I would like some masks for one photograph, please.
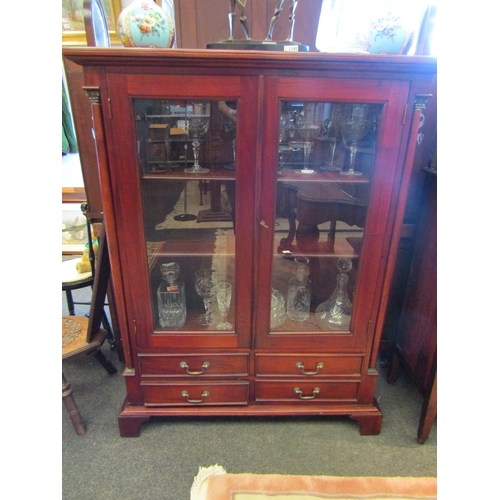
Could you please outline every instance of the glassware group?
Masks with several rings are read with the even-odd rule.
[[[185,283],[179,280],[180,268],[178,264],[173,262],[160,265],[163,280],[159,286],[157,292],[159,323],[160,327],[164,328],[181,327],[186,323],[186,314]],[[225,281],[218,281],[214,276],[211,268],[201,268],[196,271],[194,281],[196,293],[203,299],[204,313],[199,316],[197,320],[200,325],[209,326],[214,324],[215,320],[210,309],[210,305],[212,297],[216,298],[218,306],[222,319],[217,324],[215,328],[219,330],[230,330],[234,327],[227,319],[232,297],[232,284]]]

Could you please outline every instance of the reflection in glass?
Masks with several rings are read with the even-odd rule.
[[[282,101],[280,118],[276,131],[279,136],[279,167],[276,171],[276,211],[271,286],[273,290],[270,302],[271,332],[294,332],[303,334],[328,331],[338,333],[349,331],[360,258],[376,154],[377,137],[382,105],[344,102],[316,102]],[[304,143],[300,142],[299,117],[308,115],[307,110],[315,109],[320,120],[319,135],[309,139],[312,144],[308,166],[313,172],[303,176]],[[287,317],[283,323],[275,322],[276,300],[274,290],[284,292]],[[341,175],[341,168],[350,169],[364,175]],[[289,126],[291,122],[294,126],[294,136],[292,141]]]
[[[234,143],[238,123],[237,112],[237,101],[224,99],[222,95],[216,100],[169,99],[139,98],[134,100],[137,167],[140,178],[142,210],[144,233],[141,237],[145,243],[149,273],[150,305],[152,317],[158,335],[199,334],[200,329],[215,329],[220,319],[214,284],[224,281],[236,284],[235,267],[236,246],[234,226],[234,215],[236,207],[236,180]],[[161,279],[165,264],[174,269],[174,262],[180,269],[180,276],[168,275]],[[230,309],[226,322],[233,322]],[[214,175],[207,176],[204,172],[205,167]],[[232,117],[230,122],[224,122],[225,117]],[[195,272],[201,269],[207,270],[200,273]]]

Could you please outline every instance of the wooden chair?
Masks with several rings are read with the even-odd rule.
[[[90,271],[81,273],[77,271],[76,267],[77,259],[66,260],[62,262],[62,291],[65,292],[69,315],[75,315],[75,305],[90,305],[90,302],[83,302],[75,301],[72,292],[75,290],[93,286],[95,273],[95,254],[92,239],[92,225],[87,215],[88,209],[87,203],[82,203],[81,207],[82,211],[86,218],[87,233],[88,235],[87,241],[89,253],[88,254],[90,265]],[[115,340],[112,328],[107,315],[103,310],[102,316],[102,320],[104,328],[108,333],[108,340],[112,348],[115,349]],[[99,232],[98,228],[102,226],[101,222],[94,224],[95,232]]]
[[[103,224],[99,245],[89,317],[83,316],[62,316],[62,361],[84,354],[93,355],[109,374],[115,374],[117,370],[101,351],[101,347],[109,332],[101,327],[106,293],[110,276],[110,265],[107,241]],[[86,433],[86,428],[73,395],[71,387],[62,372],[62,398],[77,434],[82,435]]]

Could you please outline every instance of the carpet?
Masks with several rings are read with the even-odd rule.
[[[175,218],[186,213],[197,217],[200,211],[211,207],[210,192],[202,191],[200,200],[199,181],[188,181],[185,188],[179,197],[172,209],[166,212],[165,218],[162,222],[155,225],[155,231],[161,231],[167,229],[198,229],[202,228],[217,229],[233,229],[233,221],[201,221],[196,218],[192,220],[177,221]],[[225,189],[225,185],[221,187],[221,209],[229,214],[231,209]]]
[[[318,500],[333,499],[340,500],[365,499],[374,500],[389,499],[396,500],[437,499],[437,479],[433,477],[347,477],[319,476],[239,474],[228,474],[219,464],[205,468],[200,467],[199,474],[195,477],[191,490],[191,500]]]

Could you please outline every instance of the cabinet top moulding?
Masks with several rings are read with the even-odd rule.
[[[266,52],[245,50],[204,50],[131,48],[127,47],[109,48],[79,47],[77,48],[63,48],[61,54],[77,64],[95,65],[128,66],[134,65],[160,69],[167,62],[176,66],[193,69],[193,62],[196,61],[196,70],[205,71],[209,69],[223,70],[226,66],[233,69],[256,68],[263,71],[276,69],[289,71],[309,69],[321,71],[347,71],[352,70],[382,73],[426,73],[431,75],[436,73],[437,58],[430,56],[366,55],[315,53]]]

